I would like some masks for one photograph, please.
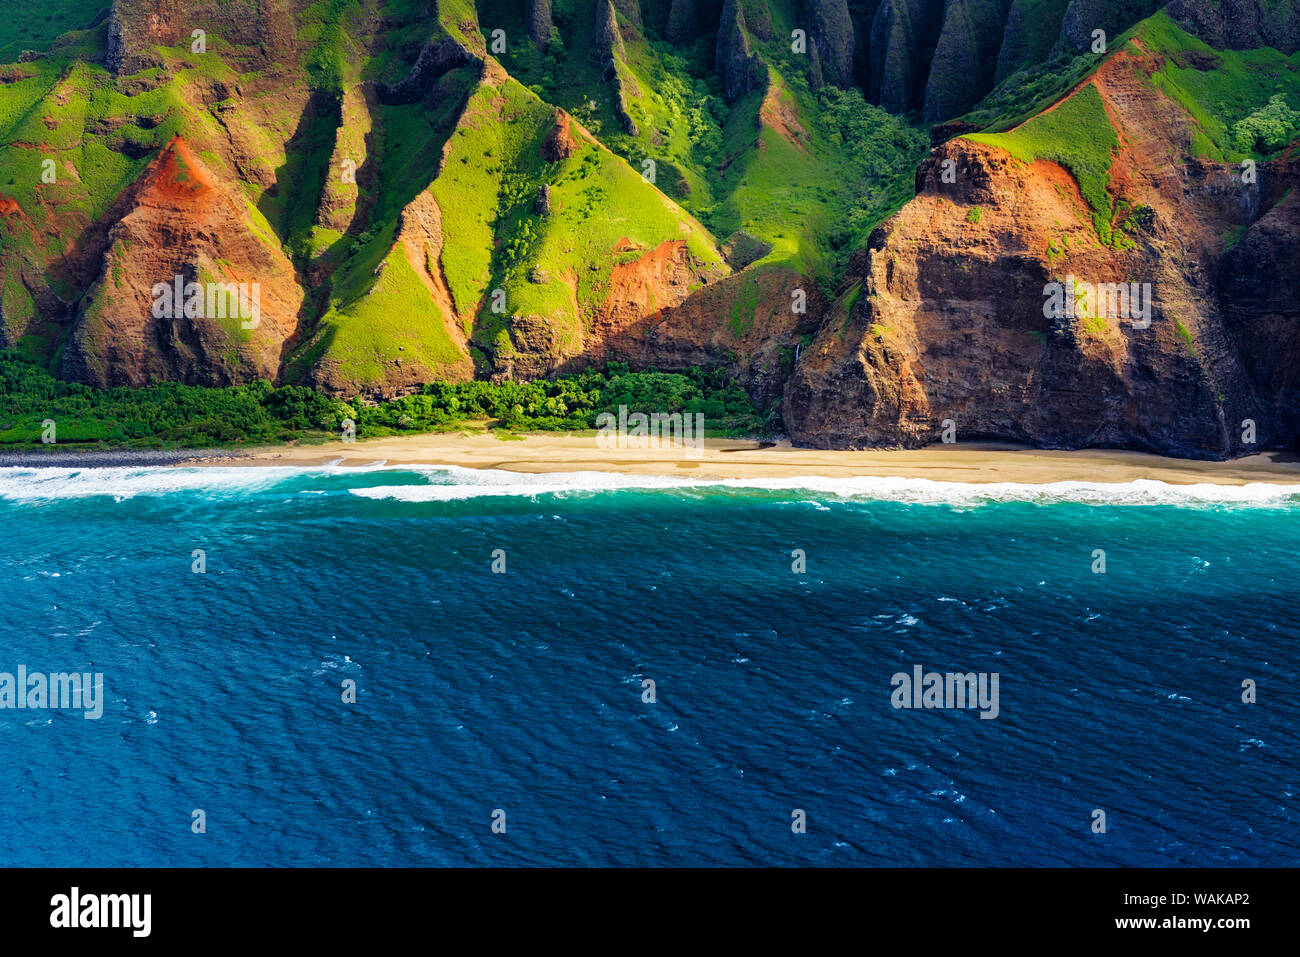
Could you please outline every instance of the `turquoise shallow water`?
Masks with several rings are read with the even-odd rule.
[[[1162,486],[975,487],[895,480],[814,483],[813,489],[632,482],[593,474],[534,477],[460,470],[0,469],[0,672],[101,671],[105,703],[99,721],[70,710],[0,710],[0,864],[436,865],[440,864],[1213,865],[1298,864],[1296,716],[1300,495],[1294,490],[1175,490]],[[999,715],[891,707],[892,674],[924,670],[999,673]],[[1241,703],[1243,679],[1258,682],[1258,703]],[[806,811],[807,834],[791,833],[793,809]],[[1107,833],[1091,833],[1093,809],[1106,810]],[[192,810],[206,812],[206,834],[191,833]],[[356,681],[357,702],[340,701],[345,679]],[[493,810],[505,810],[506,833],[492,833]],[[793,549],[806,553],[806,573],[791,571]],[[206,574],[192,572],[194,549],[206,552]],[[493,550],[504,550],[506,573],[492,573]],[[643,680],[655,681],[656,703],[642,702]],[[1106,550],[1106,574],[1092,573],[1097,548]]]

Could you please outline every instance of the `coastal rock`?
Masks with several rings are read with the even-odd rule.
[[[794,442],[822,447],[916,446],[938,441],[949,422],[960,440],[994,439],[1054,448],[1117,446],[1193,458],[1223,458],[1294,440],[1300,348],[1293,270],[1282,266],[1297,240],[1297,204],[1282,198],[1282,181],[1300,185],[1300,169],[1262,170],[1267,195],[1251,200],[1231,166],[1198,161],[1184,168],[1150,163],[1144,157],[1178,155],[1190,140],[1186,112],[1147,81],[1152,64],[1124,51],[1108,60],[1092,81],[1111,115],[1123,118],[1125,134],[1112,168],[1112,189],[1129,207],[1148,211],[1131,245],[1112,247],[1099,242],[1088,205],[1068,170],[1044,160],[1025,165],[998,148],[959,138],[942,143],[917,169],[918,196],[876,230],[850,272],[860,285],[850,308],[825,315],[816,339],[803,353],[784,391],[783,413]],[[1050,316],[1046,291],[1068,281],[1092,286],[1137,282],[1148,316]],[[1223,256],[1223,235],[1243,220],[1252,224],[1238,250]],[[1258,446],[1242,441],[1245,420],[1258,423]]]
[[[1264,447],[1300,434],[1300,340],[1300,276],[1295,267],[1297,250],[1300,246],[1300,191],[1293,190],[1250,227],[1240,241],[1224,255],[1217,278],[1218,298],[1223,314],[1240,352],[1259,401],[1268,408],[1269,415],[1257,422],[1257,441]]]

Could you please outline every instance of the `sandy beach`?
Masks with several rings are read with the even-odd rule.
[[[994,444],[941,445],[912,450],[827,451],[792,447],[788,442],[765,443],[743,440],[709,439],[699,451],[676,448],[622,449],[600,448],[594,433],[536,433],[506,438],[486,431],[418,435],[289,447],[264,448],[226,455],[207,453],[201,464],[217,466],[306,466],[444,465],[534,473],[591,471],[704,479],[894,477],[975,483],[1011,482],[1040,484],[1067,481],[1123,483],[1145,478],[1173,484],[1207,483],[1229,485],[1252,483],[1300,484],[1300,461],[1292,454],[1271,452],[1225,462],[1208,462],[1167,458],[1142,453],[1110,450],[1048,451]]]

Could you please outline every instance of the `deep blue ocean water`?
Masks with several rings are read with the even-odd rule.
[[[695,486],[634,489],[607,476],[524,477],[453,470],[124,469],[0,470],[0,672],[102,671],[106,705],[99,721],[68,710],[0,710],[0,865],[1300,865],[1297,740],[1299,493],[1173,491],[1164,486],[975,488],[900,481],[823,482],[819,488]],[[1000,674],[1000,715],[987,721],[972,710],[900,710],[891,706],[891,675],[924,669]],[[1243,679],[1257,681],[1258,703],[1241,702]],[[1093,809],[1107,812],[1107,833],[1092,833]],[[806,811],[807,833],[792,833],[793,809]],[[357,682],[357,703],[341,701],[344,679]],[[206,834],[192,833],[192,810],[206,812]],[[806,553],[806,574],[792,572],[792,550]],[[493,810],[505,810],[506,833],[492,833]],[[494,549],[505,550],[506,573],[492,573]],[[206,574],[192,571],[194,549],[206,552]],[[1097,548],[1106,550],[1106,574],[1092,572]],[[655,681],[656,703],[641,700],[645,678]]]

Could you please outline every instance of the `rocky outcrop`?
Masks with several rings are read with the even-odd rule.
[[[640,93],[625,65],[626,47],[619,25],[613,0],[604,0],[600,6],[594,39],[596,59],[603,64],[601,80],[615,84],[614,112],[624,133],[630,136],[639,136],[639,129],[630,112],[630,99]]]
[[[553,204],[551,194],[551,189],[549,184],[543,184],[539,189],[533,207],[534,214],[543,217],[547,217],[551,215],[553,211]]]
[[[1166,7],[1167,14],[1191,33],[1216,48],[1245,49],[1270,46],[1290,55],[1300,48],[1300,5],[1294,0],[1171,0]]]
[[[809,59],[808,78],[810,87],[814,90],[820,90],[825,84],[825,78],[816,41],[812,39],[808,46],[808,55]]]
[[[555,114],[555,119],[543,142],[542,149],[542,155],[545,160],[552,163],[558,162],[571,157],[577,148],[571,132],[571,120],[569,114],[558,108]]]
[[[183,0],[114,0],[108,22],[106,64],[110,70],[120,75],[130,74],[160,64],[156,56],[148,49],[154,45],[175,45],[181,39]]]
[[[644,28],[639,0],[611,0],[626,23],[629,30],[635,37],[640,37]]]
[[[857,284],[825,317],[814,343],[805,350],[784,392],[784,418],[796,443],[828,447],[915,446],[937,441],[950,423],[959,440],[994,439],[1057,448],[1117,446],[1195,458],[1220,458],[1294,440],[1299,357],[1294,278],[1270,284],[1269,273],[1294,254],[1298,208],[1288,201],[1269,208],[1283,193],[1278,179],[1300,185],[1298,170],[1273,175],[1267,196],[1243,184],[1235,167],[1203,162],[1180,165],[1151,161],[1186,151],[1191,129],[1184,109],[1155,90],[1146,78],[1154,65],[1126,52],[1112,57],[1092,81],[1111,115],[1123,118],[1125,136],[1111,169],[1111,194],[1146,212],[1129,248],[1102,245],[1072,175],[1052,162],[1021,163],[997,148],[955,138],[939,146],[917,171],[918,196],[874,232],[854,272]],[[1150,308],[1112,315],[1093,298],[1075,315],[1053,313],[1049,291],[1072,282],[1092,287],[1137,283]],[[1238,250],[1223,256],[1223,236],[1241,223],[1252,224]],[[1257,446],[1243,440],[1245,420],[1257,423]]]
[[[329,166],[331,172],[322,188],[315,221],[318,225],[345,233],[350,230],[355,222],[362,222],[374,192],[374,164],[367,163],[368,139],[373,127],[372,103],[368,99],[374,96],[374,87],[368,86],[347,86],[338,105],[339,112],[334,147]]]
[[[195,29],[204,31],[204,39],[222,40],[232,59],[251,70],[276,64],[293,55],[295,40],[291,0],[260,0],[251,8],[218,0],[114,0],[108,19],[105,61],[110,70],[122,76],[161,65],[161,60],[152,47],[191,46]]]
[[[1300,190],[1291,190],[1282,201],[1268,210],[1223,257],[1217,279],[1218,298],[1225,320],[1242,356],[1257,401],[1268,413],[1257,425],[1261,446],[1283,442],[1300,434],[1300,342],[1300,273],[1296,269],[1296,251],[1300,246]],[[1300,181],[1300,163],[1294,163],[1284,179],[1294,182]]]
[[[844,88],[852,87],[854,80],[854,59],[855,43],[854,26],[850,16],[847,0],[806,0],[806,16],[811,26],[810,38],[815,45],[820,72],[825,81]]]
[[[800,335],[813,332],[825,302],[819,290],[794,271],[784,268],[754,269],[728,276],[701,269],[681,242],[670,241],[646,252],[637,260],[617,268],[609,293],[584,347],[584,361],[598,363],[611,359],[628,362],[634,368],[679,368],[723,362],[733,366],[745,390],[763,407],[771,406],[779,397],[788,367],[782,353],[791,358]],[[808,311],[798,314],[790,309],[791,291],[802,288],[808,292]],[[648,313],[642,304],[652,300],[657,307]]]
[[[1162,0],[1133,0],[1129,2],[1118,2],[1114,0],[1070,0],[1062,19],[1058,47],[1072,55],[1090,51],[1094,41],[1093,32],[1100,29],[1105,33],[1108,44],[1133,24],[1153,13],[1162,6]]]
[[[1088,51],[1092,43],[1092,31],[1096,29],[1105,29],[1104,21],[1108,0],[1070,0],[1063,18],[1060,34],[1060,42],[1072,55]]]
[[[177,137],[158,155],[122,202],[125,212],[111,229],[99,276],[86,296],[70,334],[61,369],[63,376],[101,386],[141,386],[158,381],[177,381],[201,385],[223,385],[278,377],[282,350],[296,328],[303,295],[293,268],[278,247],[258,236],[234,190],[221,184],[185,142]]]
[[[622,76],[616,76],[617,87],[615,93],[614,112],[623,132],[629,136],[635,137],[641,133],[639,127],[631,115],[629,105],[628,91]]]
[[[1038,20],[1027,14],[1029,0],[1013,0],[1009,8],[997,59],[994,82],[1000,83],[1017,70],[1031,63],[1037,50],[1042,29]],[[1053,35],[1059,33],[1059,24],[1049,25]]]
[[[624,58],[626,54],[623,36],[618,24],[618,20],[613,0],[601,0],[597,6],[597,13],[593,36],[594,48],[598,59],[603,60],[612,57]]]
[[[414,65],[407,75],[395,83],[376,83],[376,92],[380,102],[387,105],[402,105],[418,102],[425,97],[439,79],[450,70],[474,64],[482,65],[483,60],[449,35],[445,34],[427,42],[423,47]]]
[[[725,99],[729,102],[733,102],[749,92],[765,88],[767,80],[766,68],[759,56],[752,52],[741,0],[726,0],[723,6],[717,34],[715,54],[715,70],[722,79]]]
[[[544,50],[548,44],[553,25],[552,8],[552,0],[527,0],[527,21],[529,37],[537,49]]]

